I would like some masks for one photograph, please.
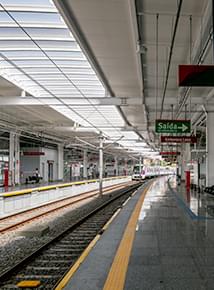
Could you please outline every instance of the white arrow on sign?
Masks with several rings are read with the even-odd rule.
[[[179,127],[177,128],[182,130],[182,132],[183,132],[187,130],[188,128],[189,127],[184,124],[182,124],[182,127]]]

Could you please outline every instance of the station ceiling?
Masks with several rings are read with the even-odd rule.
[[[104,0],[71,0],[59,1],[39,0],[35,1],[15,0],[0,0],[0,123],[4,129],[39,133],[54,138],[58,142],[64,142],[67,146],[84,141],[98,146],[100,132],[106,137],[106,142],[112,145],[107,149],[114,153],[155,157],[159,155],[159,138],[154,131],[154,123],[156,118],[190,118],[193,122],[197,122],[204,105],[212,101],[212,88],[180,89],[177,84],[177,70],[179,64],[198,63],[213,63],[210,35],[211,23],[211,1],[143,0]],[[172,46],[173,33],[175,33],[175,41]],[[170,52],[172,57],[169,66]],[[206,95],[211,97],[207,100]]]

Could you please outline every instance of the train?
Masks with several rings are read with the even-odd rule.
[[[150,178],[155,177],[166,175],[170,175],[175,174],[176,169],[170,166],[150,166],[142,165],[140,171],[140,165],[135,165],[133,169],[132,180],[142,180]]]

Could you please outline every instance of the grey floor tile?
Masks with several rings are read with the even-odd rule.
[[[213,279],[207,279],[205,283],[205,289],[208,290],[213,290],[214,288],[214,283]]]
[[[185,242],[181,240],[178,240],[172,239],[170,240],[160,240],[159,243],[160,248],[167,248],[171,247],[178,248],[185,248],[185,250],[187,246]]]
[[[133,278],[132,282],[131,280],[127,282],[126,283],[124,290],[165,290],[165,288],[161,280],[151,279],[145,279],[141,277],[133,277]]]
[[[168,290],[206,290],[205,286],[203,281],[199,279],[184,279],[178,278],[180,279],[166,279],[165,284],[165,289]]]
[[[210,278],[214,279],[214,267],[212,266],[204,266],[201,271],[203,271],[203,273],[206,279],[209,278],[207,279],[212,279]],[[213,283],[213,290],[214,288],[214,281]]]
[[[176,256],[174,257],[181,256],[191,256],[191,252],[190,249],[186,248],[182,248],[170,247],[166,248],[168,247],[164,247],[160,249],[160,252],[162,256]]]
[[[81,281],[81,284],[79,283],[74,282],[72,285],[72,288],[69,289],[82,290],[101,290],[103,288],[103,284],[102,282],[97,280],[97,279],[90,278],[90,284],[89,281],[86,277],[86,279],[83,278]]]
[[[154,256],[154,255],[156,256],[160,255],[160,252],[158,247],[146,247],[138,245],[139,246],[134,247],[134,250],[138,253],[145,256]]]
[[[143,255],[140,253],[135,253],[133,254],[132,255],[129,264],[130,268],[131,267],[134,265],[142,266],[143,265],[149,265],[147,266],[154,265],[160,265],[161,263],[160,256],[156,255]]]
[[[182,266],[180,265],[186,266],[191,265],[189,266],[194,265],[195,265],[194,261],[191,257],[191,256],[162,256],[161,261],[162,264],[165,265],[170,265],[175,266],[177,265]]]
[[[199,273],[196,267],[197,266],[191,265],[185,266],[181,264],[182,265],[178,264],[174,265],[173,266],[169,264],[167,265],[164,264],[163,267],[164,278],[177,278],[181,279],[188,278],[192,278],[199,279],[200,277]]]
[[[153,269],[148,276],[149,270],[148,271],[147,275],[136,269],[133,271],[128,272],[127,276],[126,277],[126,281],[125,285],[124,290],[165,290],[162,278],[160,274],[159,277],[152,275],[157,268],[155,270],[154,266]]]
[[[134,273],[137,277],[137,275],[141,276],[146,279],[146,277],[149,281],[149,279],[158,278],[160,279],[162,276],[162,269],[160,265],[143,265],[139,267],[138,265],[132,265],[132,267],[128,269],[128,273],[127,276],[128,278],[130,273],[132,274]]]
[[[137,245],[138,241],[139,240],[140,240],[140,244],[143,245],[145,246],[143,247],[158,247],[158,241],[156,235],[142,234],[138,239],[138,240],[136,239],[135,245]]]

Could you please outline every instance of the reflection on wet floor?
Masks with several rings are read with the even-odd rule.
[[[175,191],[176,191],[180,198],[182,198],[185,203],[196,216],[202,217],[210,219],[210,218],[214,218],[214,196],[202,192],[198,192],[192,189],[187,190],[184,183],[180,184],[182,185],[177,186],[175,177],[170,179],[170,184]]]
[[[133,267],[128,272],[126,289],[189,289],[193,290],[202,289],[214,289],[213,283],[214,273],[214,219],[192,219],[179,204],[178,200],[173,192],[168,189],[167,178],[159,178],[151,187],[146,196],[139,218],[133,250],[130,263]],[[190,192],[189,199],[189,204],[192,210],[199,216],[201,215],[209,217],[212,216],[207,211],[207,205],[213,203],[212,199],[206,197],[201,194],[200,198]],[[131,288],[131,281],[132,273],[136,286],[135,288]],[[180,188],[177,194],[185,198],[185,193]],[[175,189],[174,179],[171,183]],[[187,195],[185,201],[188,206]]]

